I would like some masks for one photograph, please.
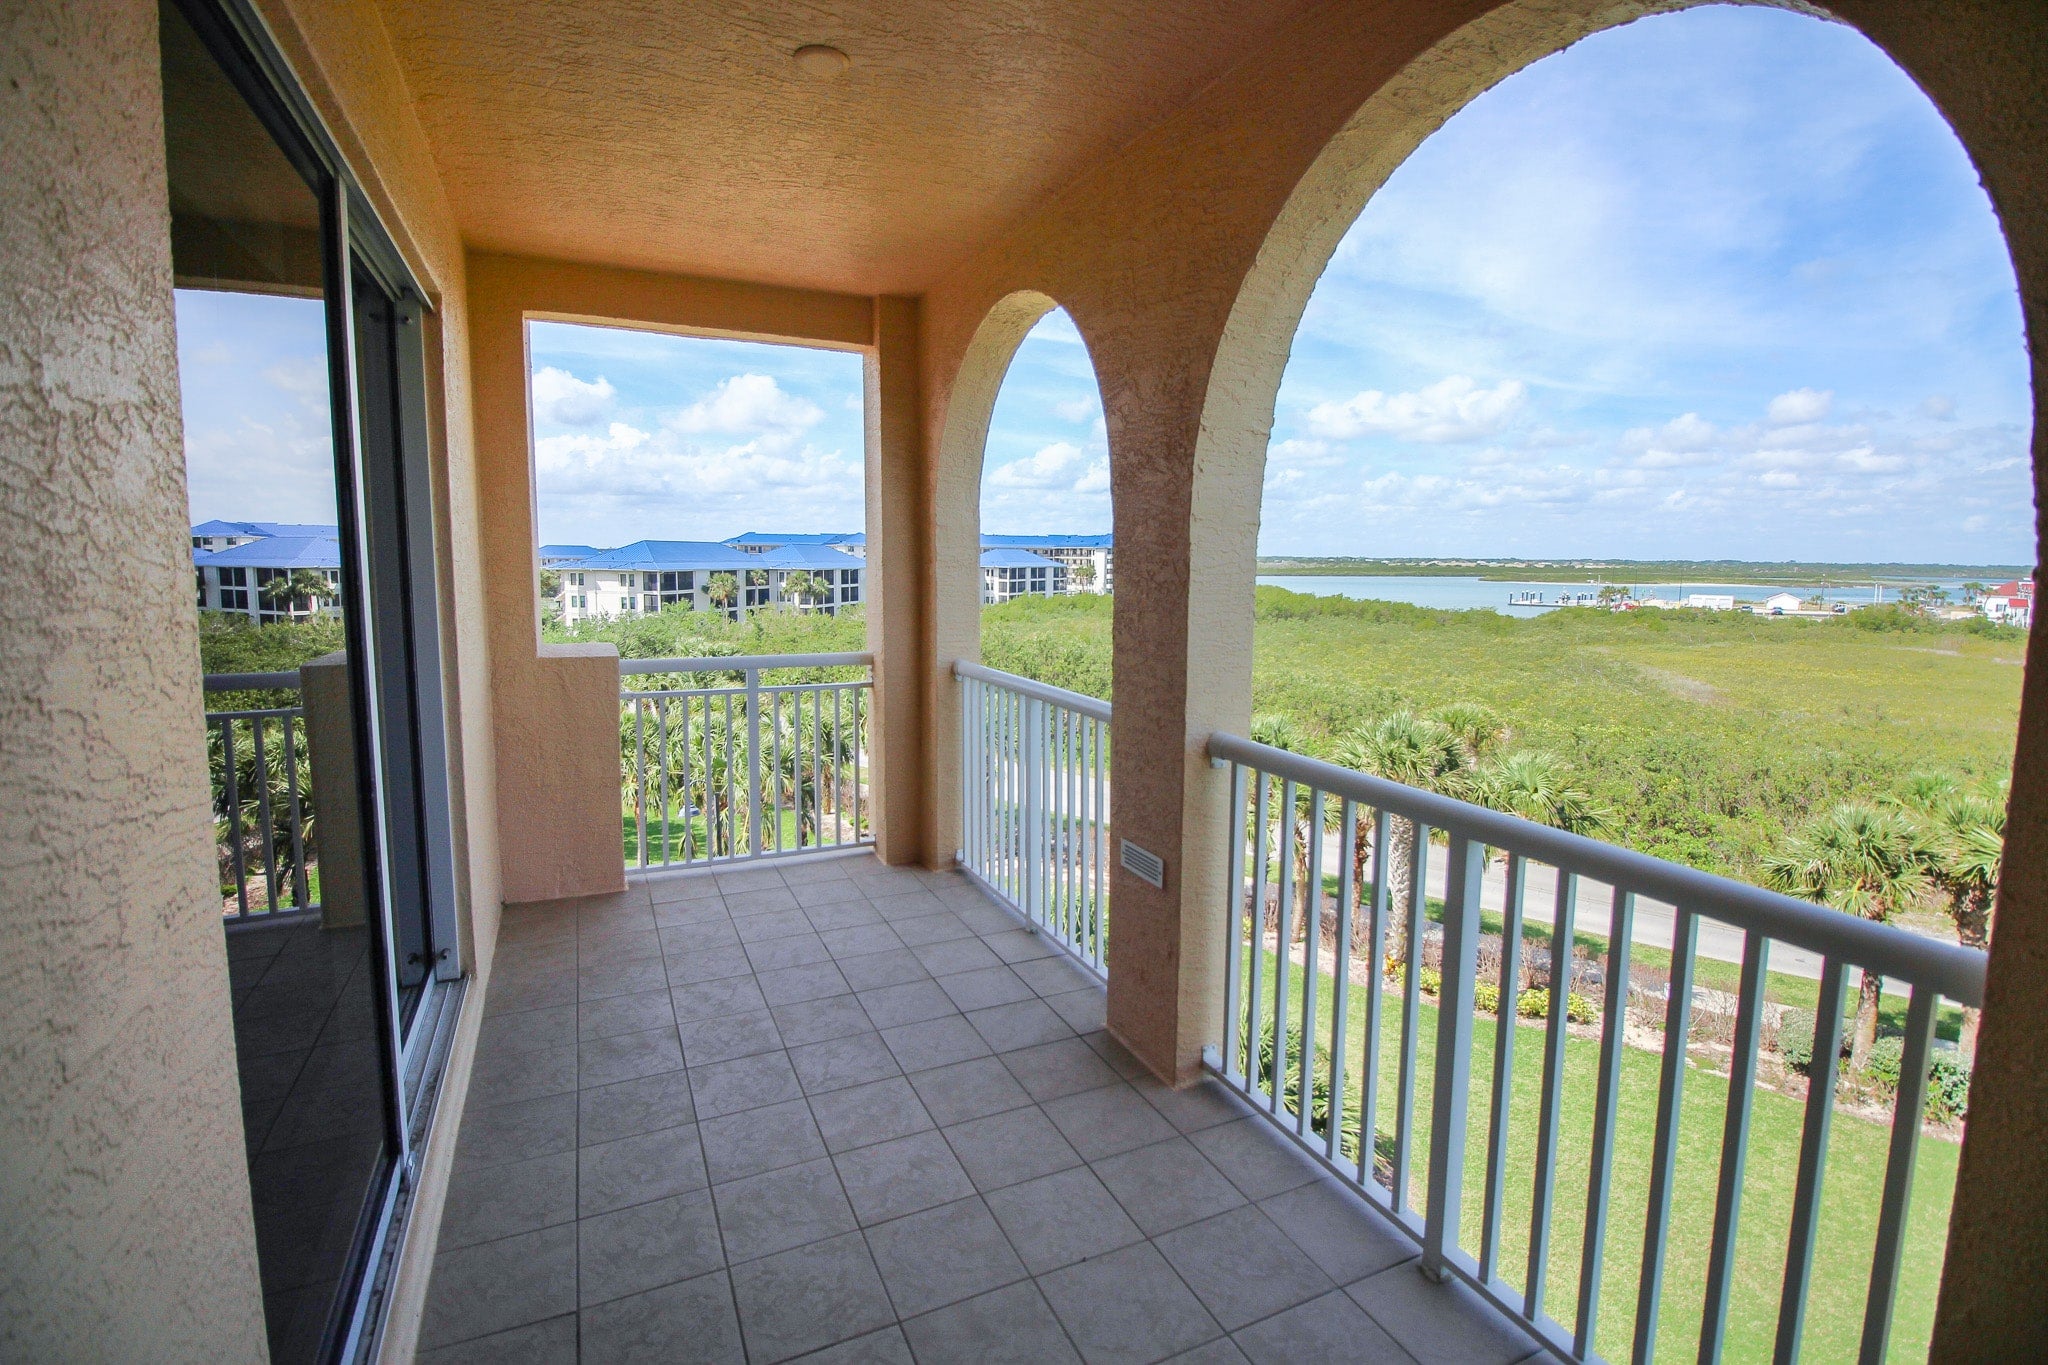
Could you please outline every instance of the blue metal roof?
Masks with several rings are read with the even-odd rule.
[[[338,536],[329,535],[273,535],[215,552],[194,552],[194,565],[200,567],[232,567],[338,569],[342,563]]]
[[[860,570],[866,566],[862,558],[828,546],[792,545],[763,553],[745,556],[754,563],[780,569],[831,570],[837,571]]]
[[[253,536],[258,537],[273,537],[277,536],[338,538],[338,527],[330,524],[303,524],[254,521],[229,521],[216,519],[191,527],[192,536],[208,538]]]
[[[765,556],[752,555],[717,542],[642,540],[628,545],[593,553],[576,565],[577,569],[661,571],[722,571],[764,567]]]
[[[983,547],[1029,549],[1069,548],[1113,549],[1113,533],[1092,535],[1000,535],[984,534],[981,539]]]
[[[1058,562],[1022,549],[999,547],[985,550],[980,559],[981,568],[1064,568]]]
[[[605,552],[595,547],[584,545],[555,544],[539,546],[539,556],[543,563],[552,565],[569,563],[586,559],[591,556]]]
[[[844,544],[865,544],[865,533],[771,533],[750,532],[726,539],[723,543],[730,546],[828,546]]]

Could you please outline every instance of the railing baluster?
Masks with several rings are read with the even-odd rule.
[[[265,716],[259,714],[251,718],[252,740],[258,789],[258,826],[263,846],[265,870],[265,911],[276,912],[279,883],[276,862],[275,832],[269,790]]]
[[[1449,1276],[1449,1256],[1458,1246],[1469,1107],[1474,995],[1485,847],[1454,833],[1448,851],[1431,1132],[1428,1190],[1422,1270],[1438,1282]]]
[[[665,694],[656,698],[657,741],[662,848],[661,865],[670,866],[672,841],[670,814],[668,719],[670,700]]]
[[[1753,930],[1746,933],[1738,1002],[1737,1022],[1730,1064],[1729,1091],[1707,1277],[1700,1354],[1702,1361],[1720,1360],[1725,1344],[1726,1320],[1732,1286],[1744,1173],[1753,1103],[1769,939]]]
[[[1926,1101],[1938,993],[1925,985],[1915,985],[1910,997],[1876,1240],[1858,1358],[1866,1365],[1879,1365],[1885,1358],[1895,1308],[1916,1159]]]
[[[644,734],[645,698],[636,695],[633,699],[635,798],[635,828],[636,860],[639,867],[645,869],[648,865],[647,846],[646,795],[647,782]]]
[[[1672,1198],[1676,1179],[1678,1126],[1680,1121],[1683,1081],[1686,1070],[1698,928],[1697,915],[1682,905],[1676,908],[1659,1090],[1659,1100],[1653,1148],[1642,1269],[1638,1289],[1634,1342],[1635,1360],[1648,1363],[1654,1356]]]
[[[1846,973],[1842,961],[1832,956],[1824,960],[1815,1016],[1805,1112],[1774,1355],[1775,1361],[1790,1365],[1799,1355],[1820,1212],[1820,1204],[1839,1066]]]
[[[1392,891],[1389,873],[1390,818],[1384,807],[1374,810],[1371,902],[1368,920],[1368,957],[1366,1018],[1362,1041],[1359,1175],[1361,1187],[1370,1192],[1376,1187],[1378,1089],[1382,1068],[1382,1042],[1386,940]]]
[[[1340,1160],[1345,1103],[1348,1090],[1348,1010],[1351,991],[1350,970],[1357,871],[1353,855],[1357,834],[1358,811],[1354,801],[1341,799],[1339,825],[1339,884],[1335,938],[1332,961],[1333,993],[1330,1053],[1330,1111],[1324,1145],[1324,1156],[1333,1163]]]
[[[1226,883],[1228,899],[1225,972],[1224,1071],[1235,1078],[1243,1079],[1238,1065],[1244,1032],[1241,1012],[1244,984],[1245,889],[1246,793],[1245,767],[1234,763],[1230,765],[1231,801],[1229,868]]]
[[[1252,923],[1248,961],[1250,980],[1246,1036],[1247,1042],[1244,1070],[1250,1082],[1248,1088],[1255,1102],[1262,1100],[1264,1072],[1262,1056],[1264,1027],[1262,1000],[1266,889],[1269,875],[1268,832],[1269,779],[1263,772],[1252,770],[1255,789],[1254,837],[1250,848],[1254,858]]]
[[[1578,1310],[1574,1338],[1578,1356],[1592,1355],[1602,1275],[1625,1032],[1635,896],[1616,888],[1610,915],[1605,1007],[1602,1025],[1599,1081],[1596,1094],[1591,1165],[1581,1263]]]
[[[1524,1298],[1524,1316],[1534,1321],[1544,1315],[1544,1293],[1549,1257],[1566,1052],[1566,1021],[1572,973],[1577,887],[1577,876],[1562,868],[1558,872],[1547,988],[1549,993],[1541,1103],[1539,1115],[1531,1221],[1531,1238]]]
[[[1280,804],[1276,816],[1278,824],[1278,856],[1275,874],[1279,879],[1273,1003],[1273,1055],[1269,1109],[1278,1114],[1284,1106],[1287,1088],[1290,964],[1294,903],[1295,784],[1289,779],[1280,779]]]
[[[300,785],[298,755],[300,718],[303,714],[302,708],[288,708],[284,715],[283,725],[286,747],[287,785],[291,826],[294,908],[300,910],[310,909],[310,895],[306,864],[302,792]]]
[[[1402,1037],[1397,1092],[1393,1188],[1394,1209],[1409,1212],[1418,1045],[1417,1032],[1420,1010],[1420,975],[1426,919],[1426,885],[1431,836],[1428,826],[1412,822],[1411,884],[1408,889],[1406,959],[1402,1011]]]
[[[249,912],[246,882],[247,878],[242,838],[237,750],[234,737],[234,720],[224,719],[220,722],[223,741],[225,783],[224,795],[228,811],[229,839],[231,862],[234,874],[240,916],[246,918]]]
[[[1309,799],[1309,818],[1307,824],[1307,855],[1306,902],[1301,908],[1303,943],[1303,988],[1301,1008],[1301,1078],[1298,1095],[1297,1135],[1306,1140],[1313,1131],[1314,1062],[1319,984],[1319,954],[1321,913],[1322,837],[1325,798],[1320,790],[1312,790]]]
[[[691,813],[692,781],[691,767],[693,756],[691,733],[691,698],[687,693],[681,697],[682,723],[680,745],[682,764],[680,797],[683,817],[683,849],[685,864],[695,859],[694,825]]]
[[[1506,864],[1500,975],[1497,1001],[1493,1083],[1489,1119],[1483,1216],[1478,1264],[1480,1281],[1489,1283],[1498,1275],[1515,1039],[1527,863],[1520,854],[1509,853]]]

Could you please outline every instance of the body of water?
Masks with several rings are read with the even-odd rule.
[[[1553,609],[1566,599],[1584,594],[1589,604],[1601,585],[1589,582],[1484,580],[1476,577],[1261,575],[1256,582],[1301,593],[1402,602],[1433,609],[1489,608],[1512,614],[1525,614]],[[1680,601],[1694,593],[1735,597],[1737,602],[1760,601],[1776,593],[1790,591],[1803,598],[1824,595],[1829,602],[1855,606],[1872,605],[1881,590],[1883,602],[1898,601],[1897,584],[1819,584],[1770,585],[1715,583],[1632,583],[1615,580],[1639,599],[1652,597]],[[1961,580],[1932,584],[1947,589],[1953,602],[1963,601]]]

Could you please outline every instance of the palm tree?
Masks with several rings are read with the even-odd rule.
[[[1858,802],[1841,803],[1806,826],[1782,848],[1767,855],[1761,863],[1766,883],[1775,888],[1877,922],[1888,922],[1896,912],[1924,892],[1927,885],[1912,824],[1901,812]],[[1862,973],[1850,1069],[1861,1072],[1876,1038],[1883,979],[1867,969]]]
[[[831,589],[819,576],[805,570],[798,570],[785,576],[782,587],[783,595],[796,601],[799,605],[820,603],[830,599]]]
[[[299,599],[305,599],[316,612],[320,601],[337,596],[336,587],[319,571],[301,568],[271,579],[261,587],[258,595],[274,609],[287,612],[295,610],[292,604]]]
[[[1476,768],[1506,743],[1510,733],[1504,721],[1490,708],[1478,703],[1462,701],[1442,706],[1431,712],[1428,718],[1447,728],[1456,738],[1465,766],[1469,769]]]
[[[739,586],[737,576],[731,572],[711,573],[706,582],[706,596],[713,606],[729,612],[739,594]]]
[[[1598,805],[1590,794],[1571,785],[1570,766],[1555,754],[1544,751],[1521,750],[1494,758],[1472,776],[1473,794],[1479,804],[1549,826],[1581,834],[1594,834],[1611,820],[1612,812]]]
[[[1310,828],[1310,791],[1304,787],[1296,787],[1291,833],[1283,836],[1292,856],[1293,873],[1296,884],[1296,902],[1303,910],[1302,924],[1306,925],[1311,893],[1319,888],[1310,887],[1310,841],[1319,834]],[[1306,735],[1287,715],[1275,713],[1262,713],[1253,717],[1250,735],[1255,742],[1294,753],[1308,754],[1312,752]]]
[[[1339,745],[1334,760],[1345,766],[1409,786],[1455,796],[1465,795],[1469,777],[1468,757],[1473,741],[1491,733],[1472,712],[1454,714],[1467,731],[1464,737],[1438,717],[1422,718],[1406,710],[1393,712],[1347,736]],[[1389,905],[1402,914],[1413,892],[1416,828],[1412,820],[1390,815],[1387,856]],[[1353,852],[1355,883],[1363,888],[1371,834],[1371,822],[1360,821]]]
[[[1947,910],[1955,924],[1960,944],[1987,951],[2002,855],[2006,808],[2002,792],[1991,795],[1963,791],[1947,778],[1932,780],[1916,773],[1901,799],[1916,824],[1920,865],[1934,886],[1948,898]],[[1977,1008],[1965,1008],[1959,1047],[1965,1061],[1973,1061],[1981,1014]]]

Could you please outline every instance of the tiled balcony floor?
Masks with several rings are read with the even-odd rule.
[[[1531,1343],[1463,1290],[1424,1281],[1407,1242],[1214,1084],[1174,1093],[1153,1081],[1103,1031],[1102,989],[959,875],[891,870],[867,856],[636,880],[626,893],[507,912],[420,1344],[425,1361],[775,1361],[807,1355],[837,1361],[1519,1361]]]

